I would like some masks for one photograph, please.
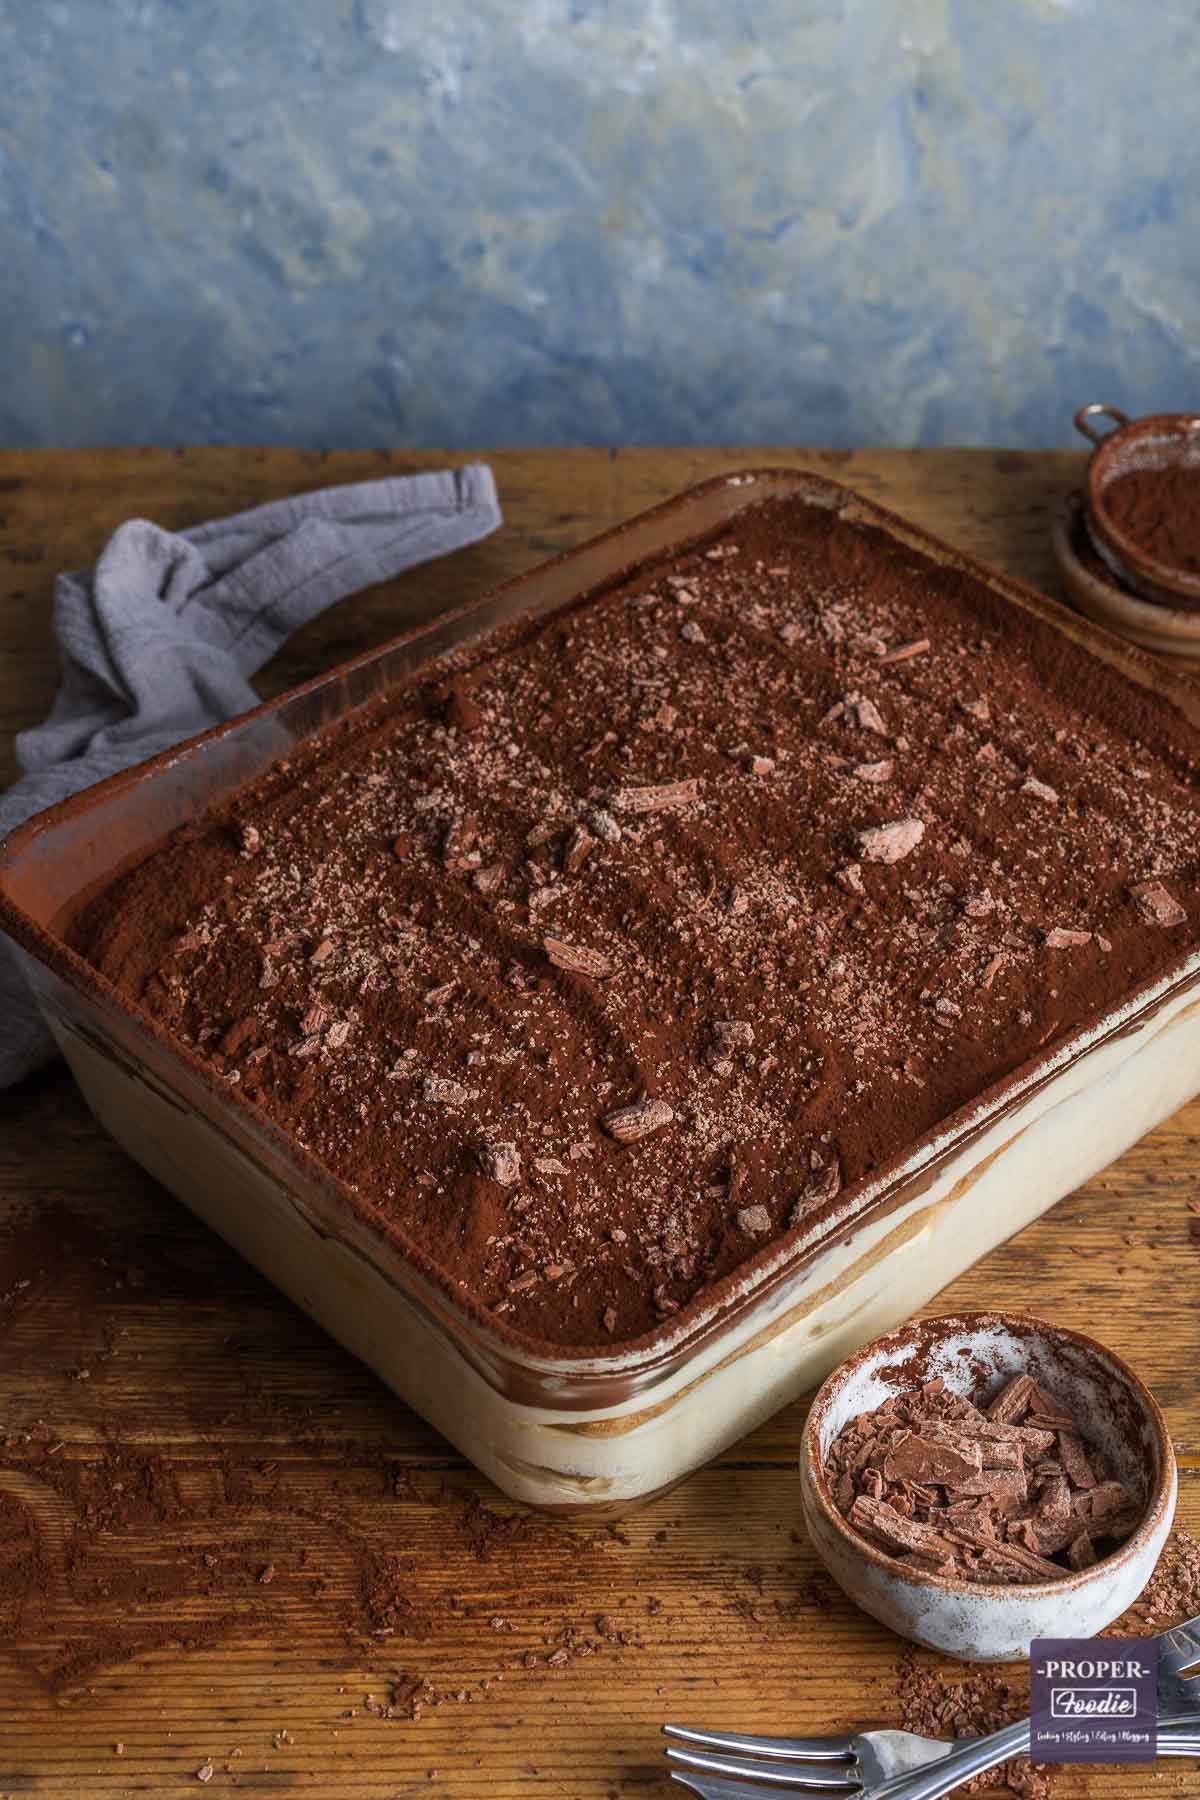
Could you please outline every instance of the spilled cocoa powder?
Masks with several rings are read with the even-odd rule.
[[[189,1652],[228,1642],[284,1642],[328,1667],[380,1669],[375,1701],[391,1717],[414,1718],[430,1706],[478,1700],[507,1675],[559,1668],[582,1657],[639,1651],[642,1604],[602,1631],[577,1605],[578,1579],[601,1583],[612,1542],[594,1528],[567,1528],[485,1501],[463,1474],[407,1467],[381,1442],[327,1438],[328,1401],[309,1405],[270,1390],[246,1363],[238,1331],[199,1355],[191,1320],[215,1296],[261,1342],[265,1309],[279,1308],[266,1285],[190,1222],[168,1216],[156,1237],[136,1230],[111,1233],[54,1197],[8,1213],[0,1224],[0,1348],[7,1378],[0,1420],[0,1651],[47,1693],[72,1692],[104,1671],[165,1647]],[[153,1357],[162,1335],[144,1325],[156,1313],[191,1347],[186,1378],[196,1392],[170,1387],[154,1404],[158,1435],[179,1444],[170,1450],[148,1444],[139,1379],[127,1395],[118,1386],[122,1371]],[[21,1395],[37,1390],[45,1416],[20,1417]],[[503,1633],[494,1623],[501,1594],[508,1614]],[[57,1410],[46,1405],[58,1378],[63,1398]],[[458,1657],[469,1676],[446,1679]]]
[[[926,1654],[914,1648],[902,1653],[895,1668],[901,1728],[928,1737],[953,1739],[977,1737],[991,1733],[1029,1714],[1028,1680],[991,1669],[964,1672],[947,1679],[944,1664],[931,1665]],[[1052,1765],[1033,1765],[1028,1757],[1020,1757],[972,1779],[956,1791],[966,1794],[1002,1793],[1023,1800],[1049,1800],[1055,1772]]]
[[[1194,574],[1200,572],[1200,464],[1176,464],[1164,467],[1136,469],[1118,475],[1104,487],[1100,503],[1113,526],[1155,560]]]
[[[174,836],[85,910],[71,942],[224,1084],[234,1105],[261,1109],[342,1182],[367,1218],[396,1224],[454,1294],[522,1333],[559,1346],[608,1346],[655,1330],[703,1293],[731,1294],[736,1276],[789,1232],[829,1222],[844,1199],[958,1110],[1182,958],[1200,924],[1200,746],[1181,717],[970,577],[818,506],[766,503],[714,538],[552,618],[494,634],[302,749],[233,801]]]
[[[902,1652],[894,1669],[901,1727],[929,1737],[968,1738],[990,1733],[1029,1715],[1030,1703],[1028,1669],[967,1668],[915,1647]],[[1126,1638],[1152,1634],[1200,1613],[1200,1541],[1178,1526],[1171,1533],[1149,1585],[1127,1613],[1110,1625],[1102,1635]],[[1023,1756],[974,1779],[959,1790],[965,1794],[1001,1794],[1023,1800],[1048,1800],[1063,1766],[1054,1764],[1036,1765]]]
[[[801,1532],[791,1529],[787,1554],[754,1564],[735,1548],[700,1553],[687,1519],[664,1518],[630,1564],[631,1526],[565,1527],[487,1501],[463,1472],[409,1467],[376,1438],[395,1402],[368,1403],[374,1383],[314,1332],[321,1388],[305,1399],[307,1323],[216,1240],[126,1170],[118,1208],[103,1194],[94,1220],[64,1198],[47,1197],[0,1220],[0,1349],[6,1374],[0,1435],[0,1651],[45,1691],[68,1698],[113,1671],[136,1694],[154,1678],[121,1670],[144,1653],[171,1648],[181,1656],[219,1644],[270,1646],[293,1667],[311,1657],[339,1728],[364,1715],[408,1729],[438,1708],[485,1704],[509,1683],[550,1683],[589,1657],[625,1684],[645,1679],[639,1660],[647,1646],[672,1644],[672,1666],[686,1667],[692,1640],[655,1589],[654,1557],[667,1594],[702,1597],[704,1631],[740,1669],[793,1653],[800,1624],[818,1618],[822,1634],[854,1632],[854,1608],[813,1565]],[[1025,1710],[1019,1672],[965,1671],[923,1652],[905,1652],[886,1691],[870,1698],[873,1721],[950,1736],[988,1730]],[[1141,1601],[1112,1631],[1133,1636],[1200,1612],[1200,1544],[1177,1528]],[[166,1383],[153,1414],[172,1451],[149,1447],[136,1392],[103,1391],[130,1362]],[[348,1440],[321,1436],[337,1401],[351,1401],[362,1384]],[[153,1360],[156,1345],[179,1339],[187,1387]],[[199,1343],[193,1320],[218,1298],[218,1335]],[[37,1390],[44,1417],[22,1418],[21,1394]],[[272,1318],[287,1328],[274,1361]],[[712,1717],[727,1689],[714,1679]],[[272,1740],[277,1751],[292,1741],[286,1728]],[[216,1759],[217,1774],[245,1766]],[[1045,1792],[1009,1783],[1009,1794]],[[56,1368],[63,1401],[52,1402]]]

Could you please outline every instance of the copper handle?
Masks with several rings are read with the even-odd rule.
[[[1118,429],[1130,423],[1128,416],[1120,409],[1104,403],[1091,403],[1079,409],[1074,416],[1074,424],[1077,430],[1096,446],[1102,443],[1110,433],[1098,433],[1092,427],[1092,419],[1103,417],[1112,420]]]

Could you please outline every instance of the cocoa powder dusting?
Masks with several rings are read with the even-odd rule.
[[[593,1526],[565,1527],[483,1499],[470,1472],[408,1468],[390,1453],[386,1438],[326,1438],[335,1408],[305,1402],[305,1323],[210,1235],[163,1207],[149,1182],[148,1230],[111,1235],[56,1198],[6,1213],[0,1221],[0,1342],[7,1379],[0,1436],[0,1652],[46,1694],[75,1693],[99,1675],[155,1651],[190,1652],[226,1642],[287,1644],[294,1658],[315,1654],[314,1670],[379,1670],[368,1712],[411,1721],[433,1706],[479,1701],[500,1681],[545,1676],[587,1655],[610,1658],[642,1649],[642,1602],[613,1598],[615,1624],[601,1634],[574,1601],[580,1581],[611,1585],[612,1540]],[[373,1380],[348,1360],[335,1389],[369,1419]],[[53,1396],[56,1367],[64,1399],[50,1416],[22,1417],[21,1395]],[[140,1402],[149,1363],[163,1381],[149,1432]],[[281,1318],[291,1320],[290,1355],[266,1384]],[[222,1336],[206,1343],[202,1322],[217,1295]],[[339,1352],[313,1334],[322,1367]],[[245,1329],[228,1335],[230,1316]],[[157,1448],[155,1434],[179,1449]]]
[[[793,1654],[797,1631],[818,1620],[822,1643],[856,1631],[857,1611],[818,1569],[801,1532],[775,1525],[783,1555],[750,1560],[737,1541],[701,1553],[691,1517],[663,1517],[670,1500],[626,1527],[552,1523],[496,1501],[469,1471],[410,1467],[388,1449],[395,1402],[212,1235],[172,1207],[113,1151],[122,1187],[120,1226],[111,1225],[112,1197],[102,1189],[87,1218],[59,1196],[43,1196],[0,1219],[0,1342],[8,1384],[0,1446],[0,1651],[42,1692],[106,1705],[143,1692],[150,1678],[131,1666],[146,1653],[187,1655],[217,1644],[268,1646],[328,1683],[330,1730],[348,1730],[360,1714],[407,1731],[437,1709],[484,1703],[511,1683],[553,1683],[582,1659],[634,1661],[610,1677],[631,1684],[648,1643],[679,1656],[679,1622],[655,1591],[654,1559],[668,1591],[695,1590],[727,1657],[740,1667]],[[908,1650],[870,1706],[878,1721],[948,1738],[993,1729],[1028,1709],[1020,1672],[969,1670]],[[1109,1630],[1120,1636],[1155,1631],[1200,1611],[1200,1544],[1177,1528],[1141,1601]],[[1008,1793],[1041,1799],[1027,1766],[1015,1763],[988,1779]],[[20,1396],[38,1391],[44,1415],[24,1416]],[[270,1741],[277,1754],[293,1742],[283,1722]],[[245,1767],[214,1755],[217,1777]],[[579,1602],[583,1592],[605,1594],[603,1610]],[[344,1410],[348,1436],[324,1436]],[[429,1459],[443,1460],[449,1448],[431,1436]],[[147,1443],[155,1431],[178,1451]],[[56,1369],[63,1399],[52,1406]]]
[[[1200,464],[1176,464],[1171,466],[1136,469],[1118,475],[1104,487],[1100,502],[1107,517],[1119,531],[1157,561],[1194,573],[1200,572]]]
[[[80,914],[69,941],[227,1087],[233,1104],[262,1110],[343,1183],[364,1217],[396,1227],[435,1265],[449,1292],[519,1332],[558,1346],[604,1346],[652,1331],[704,1293],[719,1299],[790,1230],[813,1232],[950,1116],[1184,957],[1200,924],[1198,743],[1179,716],[974,580],[817,506],[772,500],[712,539],[546,621],[521,623],[465,649],[296,752],[229,804],[174,835]],[[504,1167],[480,1159],[481,1143],[510,1147]],[[744,1021],[749,1036],[720,1041],[721,1020]]]
[[[895,1668],[901,1727],[923,1736],[946,1739],[970,1738],[989,1734],[1029,1714],[1028,1678],[990,1670],[947,1674],[947,1663],[930,1664],[926,1653],[913,1648],[902,1653]],[[1055,1765],[1035,1765],[1023,1756],[973,1778],[956,1791],[966,1794],[1005,1794],[1021,1800],[1048,1800],[1056,1770]]]

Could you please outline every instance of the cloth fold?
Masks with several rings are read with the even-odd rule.
[[[257,704],[250,678],[296,629],[348,594],[486,536],[502,522],[494,481],[486,464],[463,468],[335,487],[274,502],[176,534],[139,518],[119,526],[92,569],[61,575],[56,582],[53,617],[61,664],[61,686],[46,721],[16,738],[16,756],[23,775],[0,799],[0,839],[28,817],[79,790]],[[0,1086],[7,1086],[51,1058],[55,1050],[6,940],[0,937]]]

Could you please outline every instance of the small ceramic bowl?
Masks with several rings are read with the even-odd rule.
[[[1086,468],[1083,493],[1086,529],[1099,558],[1124,585],[1149,603],[1200,613],[1200,573],[1157,558],[1118,524],[1108,504],[1108,489],[1123,475],[1137,471],[1179,468],[1200,469],[1200,416],[1182,413],[1150,415],[1132,420],[1118,408],[1095,402],[1078,410],[1074,420],[1076,427],[1095,447]],[[1096,420],[1110,419],[1117,428],[1104,435],[1096,430]]]
[[[1060,576],[1073,604],[1088,617],[1131,642],[1169,658],[1192,664],[1200,658],[1200,613],[1144,599],[1122,584],[1098,556],[1087,532],[1081,494],[1068,494],[1052,524],[1052,545]]]
[[[832,1374],[819,1391],[805,1426],[800,1467],[804,1516],[814,1549],[835,1581],[864,1610],[908,1639],[965,1660],[1026,1660],[1034,1637],[1094,1636],[1137,1599],[1156,1566],[1175,1512],[1178,1482],[1172,1444],[1160,1409],[1143,1383],[1115,1354],[1080,1334],[1022,1314],[972,1313],[911,1322],[861,1350]],[[1113,1471],[1146,1508],[1141,1524],[1115,1552],[1092,1567],[1045,1583],[1000,1585],[945,1578],[908,1568],[852,1531],[835,1506],[824,1472],[825,1453],[850,1418],[940,1375],[954,1392],[970,1395],[983,1381],[996,1388],[1026,1371],[1077,1418],[1084,1437],[1104,1453]]]

